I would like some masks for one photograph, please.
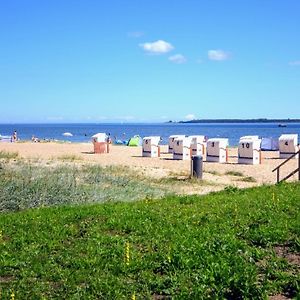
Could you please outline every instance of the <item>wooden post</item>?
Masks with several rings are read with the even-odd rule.
[[[277,183],[279,183],[280,178],[279,169],[281,168],[278,168],[277,171]]]

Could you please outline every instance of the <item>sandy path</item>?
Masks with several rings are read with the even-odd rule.
[[[109,165],[115,165],[128,166],[139,169],[146,175],[158,177],[188,175],[190,172],[190,161],[182,161],[172,160],[172,155],[167,153],[167,146],[161,146],[161,158],[146,158],[141,156],[141,147],[114,146],[110,146],[110,153],[106,154],[93,154],[93,145],[90,143],[39,143],[24,142],[20,143],[0,143],[0,151],[18,152],[20,157],[42,161],[55,160],[64,156],[77,156],[81,161],[99,164],[104,166]],[[282,162],[277,151],[273,152],[262,152],[262,165],[245,165],[237,164],[237,148],[229,148],[229,162],[224,164],[204,162],[204,172],[203,179],[213,182],[217,185],[234,185],[239,187],[243,187],[263,184],[276,183],[276,172],[272,173],[272,169]],[[228,172],[240,172],[246,177],[251,177],[255,178],[256,182],[252,183],[241,181],[241,177],[234,176],[225,174]],[[297,168],[298,160],[293,159],[282,170],[282,176],[286,175],[289,171]],[[296,180],[298,175],[294,175],[292,180]]]

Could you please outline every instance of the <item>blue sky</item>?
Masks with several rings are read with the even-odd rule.
[[[178,0],[112,0],[108,1],[84,0],[47,0],[43,1],[23,0],[0,1],[0,123],[64,122],[159,122],[197,118],[300,118],[299,102],[300,98],[300,0],[228,0],[224,1]]]

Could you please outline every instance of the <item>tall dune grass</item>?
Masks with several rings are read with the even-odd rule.
[[[1,159],[8,160],[14,159],[18,158],[19,155],[18,152],[12,152],[1,150],[0,153],[0,161]]]
[[[17,166],[13,167],[8,167],[3,164],[0,174],[0,211],[15,211],[34,207],[55,205],[71,203],[71,204],[101,202],[118,201],[132,201],[147,198],[158,198],[171,192],[166,187],[151,184],[149,180],[140,177],[135,173],[127,169],[116,167],[84,166],[85,167],[71,166],[63,166],[52,168],[21,163]]]

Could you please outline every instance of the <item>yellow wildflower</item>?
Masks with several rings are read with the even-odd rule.
[[[129,242],[126,242],[125,247],[125,261],[126,265],[129,265],[130,257],[130,246]]]

